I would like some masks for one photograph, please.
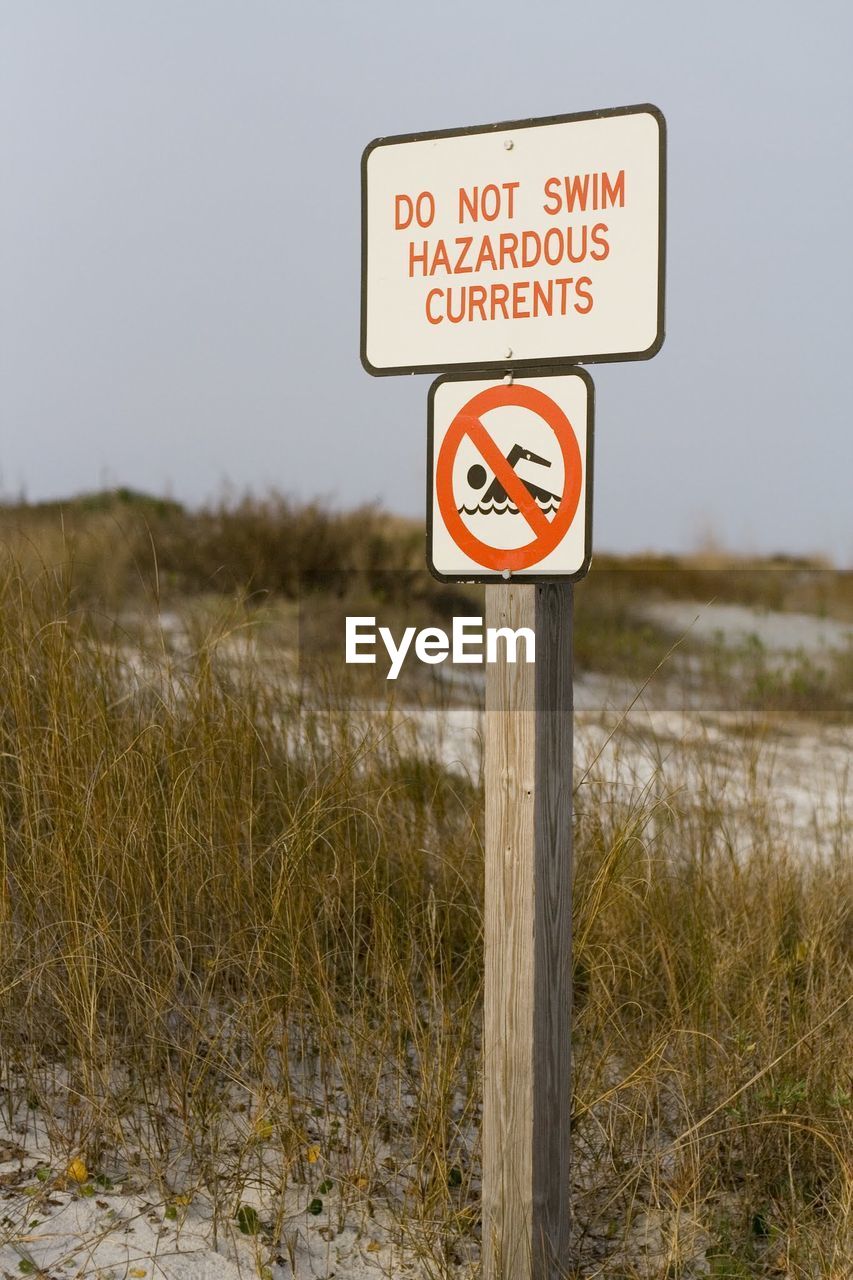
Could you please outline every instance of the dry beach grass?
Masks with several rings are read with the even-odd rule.
[[[192,611],[176,553],[116,539],[113,516],[101,512],[64,535],[53,515],[7,523],[0,563],[0,1186],[0,1267],[8,1274],[108,1275],[93,1253],[51,1252],[43,1233],[56,1206],[89,1199],[115,1214],[130,1194],[143,1194],[161,1241],[163,1275],[181,1248],[180,1228],[195,1207],[208,1244],[243,1275],[472,1275],[477,1260],[482,968],[482,798],[478,776],[448,767],[424,744],[398,733],[393,709],[299,677],[290,654],[263,637],[287,583],[262,581],[279,595],[251,605],[225,591],[216,607]],[[738,765],[709,743],[680,786],[671,768],[637,787],[613,786],[611,753],[587,760],[576,793],[574,1104],[577,1276],[836,1278],[853,1276],[853,869],[843,796],[832,830],[787,830],[756,764],[773,739],[754,709],[737,737]],[[245,577],[246,551],[204,553],[197,537],[198,582]],[[747,809],[726,807],[727,778],[733,768],[756,780]],[[170,588],[181,625],[166,630],[155,621]],[[378,519],[358,556],[395,537]],[[245,535],[275,560],[275,529]],[[135,604],[146,625],[127,622],[128,583],[136,572]],[[354,548],[354,521],[324,535]],[[629,750],[628,721],[614,734],[614,750]],[[149,1259],[115,1275],[157,1274]]]

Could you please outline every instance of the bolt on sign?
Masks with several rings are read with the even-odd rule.
[[[521,382],[456,374],[437,379],[430,390],[428,440],[427,560],[431,572],[442,581],[492,582],[507,579],[533,581],[558,577],[574,581],[587,573],[591,555],[591,530],[593,385],[583,369],[568,373],[540,373]]]
[[[463,369],[525,368],[535,365],[649,358],[661,348],[664,332],[665,122],[656,106],[641,105],[544,119],[378,139],[367,146],[362,159],[362,362],[369,373],[380,375]]]

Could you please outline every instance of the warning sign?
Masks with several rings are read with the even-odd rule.
[[[448,369],[521,368],[542,364],[646,358],[655,354],[663,341],[665,182],[665,124],[657,107],[643,105],[578,115],[376,140],[365,149],[362,165],[362,361],[371,374],[389,374]]]
[[[431,388],[429,406],[428,564],[435,576],[444,581],[493,581],[498,577],[528,580],[583,577],[588,570],[591,553],[592,382],[583,370],[568,373],[542,374],[519,381],[497,381],[487,375],[477,379],[454,374],[437,380]]]

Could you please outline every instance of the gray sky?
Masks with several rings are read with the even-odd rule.
[[[393,510],[420,516],[424,509],[426,392],[431,378],[370,378],[359,362],[359,164],[362,148],[376,136],[653,101],[665,112],[669,133],[667,339],[659,356],[647,362],[589,366],[597,388],[595,546],[599,549],[689,549],[710,533],[730,550],[828,552],[845,568],[853,562],[851,399],[853,260],[850,244],[853,16],[848,1],[569,4],[565,0],[306,3],[265,0],[3,0],[0,12],[0,482],[4,496],[54,497],[119,482],[196,502],[231,488],[328,498],[344,506],[375,498]]]

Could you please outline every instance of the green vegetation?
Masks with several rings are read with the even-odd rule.
[[[315,581],[322,591],[342,588],[354,572],[375,576],[377,583],[392,581],[392,575],[422,566],[423,534],[412,523],[393,519],[372,508],[333,514],[316,505],[299,507],[274,494],[264,501],[247,498],[192,512],[179,504],[120,489],[60,503],[0,507],[0,540],[29,565],[74,562],[73,589],[79,600],[117,608],[143,593],[182,596],[188,593],[273,593],[293,600]]]
[[[152,1181],[170,1220],[197,1194],[212,1201],[217,1221],[276,1250],[296,1210],[330,1228],[379,1215],[435,1276],[465,1276],[477,1240],[482,969],[482,798],[478,785],[399,733],[393,709],[294,679],[292,652],[254,637],[283,634],[291,572],[326,556],[363,569],[382,564],[394,524],[373,513],[335,517],[275,504],[192,518],[175,505],[116,499],[80,506],[57,533],[55,512],[6,512],[0,566],[0,1107],[7,1125],[45,1126],[56,1167],[119,1182],[131,1171]],[[578,1277],[780,1276],[847,1280],[853,1241],[853,869],[845,820],[819,844],[775,821],[773,797],[756,791],[746,812],[722,807],[731,770],[756,778],[761,739],[744,737],[737,766],[706,745],[703,787],[614,784],[625,739],[580,777],[576,798],[574,1104]],[[620,671],[661,660],[664,635],[642,640]],[[234,584],[280,593],[264,605],[233,595]],[[208,592],[230,580],[219,602],[180,599],[193,586]],[[180,624],[164,632],[155,617],[167,594]],[[278,547],[292,516],[304,552]],[[395,551],[409,565],[417,544],[406,530]]]

